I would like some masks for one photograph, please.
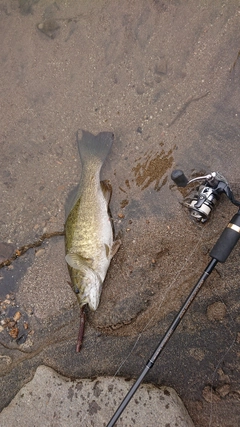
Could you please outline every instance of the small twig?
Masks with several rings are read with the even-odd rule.
[[[85,316],[84,307],[85,306],[81,307],[80,316],[80,323],[78,337],[77,341],[76,350],[77,353],[80,352],[82,344],[84,332],[85,322]]]
[[[8,259],[0,263],[0,269],[11,264],[14,260],[18,258],[28,251],[29,249],[41,246],[44,241],[53,237],[58,236],[64,236],[66,232],[62,231],[58,232],[59,231],[55,232],[49,233],[44,233],[38,240],[34,242],[23,246],[15,250],[13,256]]]

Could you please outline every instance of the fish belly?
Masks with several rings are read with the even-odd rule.
[[[98,273],[103,281],[110,263],[111,257],[111,250],[113,242],[113,235],[111,223],[108,213],[108,208],[107,203],[103,195],[100,184],[94,187],[87,186],[80,196],[80,198],[71,212],[67,220],[66,227],[67,249],[68,252],[80,254],[82,257],[92,261],[91,268]],[[70,234],[70,239],[67,238],[67,233]],[[73,229],[68,233],[68,228]],[[68,221],[70,226],[68,227]]]

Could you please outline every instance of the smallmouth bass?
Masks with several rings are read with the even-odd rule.
[[[82,170],[80,182],[76,193],[67,207],[66,211],[65,234],[66,260],[71,278],[72,286],[76,294],[81,309],[80,320],[80,327],[77,347],[77,351],[80,351],[82,341],[84,325],[84,314],[83,307],[88,304],[91,310],[95,311],[99,305],[102,287],[110,262],[113,256],[117,251],[121,243],[120,240],[113,241],[113,231],[111,222],[108,211],[108,207],[111,195],[111,187],[108,181],[100,181],[100,174],[102,166],[111,148],[115,136],[109,132],[102,132],[95,136],[89,132],[85,131],[78,131],[77,137],[78,147],[82,165]]]

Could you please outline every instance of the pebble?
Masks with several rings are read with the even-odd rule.
[[[223,398],[227,395],[229,394],[230,390],[230,386],[229,384],[225,384],[216,388],[218,389],[216,390],[221,397]]]
[[[227,309],[225,304],[219,301],[217,301],[207,307],[207,316],[210,321],[214,321],[216,320],[220,321],[223,320],[226,315]]]
[[[46,35],[51,38],[54,38],[56,34],[56,32],[60,27],[59,23],[55,20],[54,19],[50,19],[42,22],[37,25],[37,28]]]
[[[202,394],[205,401],[207,401],[209,403],[218,402],[220,400],[220,396],[218,396],[214,390],[209,386],[206,386],[203,390]]]
[[[226,374],[225,373],[223,370],[223,368],[222,370],[221,368],[217,371],[220,379],[220,381],[224,382],[225,384],[228,383],[229,385],[230,381],[230,377]]]
[[[19,328],[15,327],[16,328],[12,328],[9,332],[9,334],[12,338],[16,339],[18,335],[19,331]]]
[[[41,248],[42,249],[36,250],[35,255],[37,257],[43,255],[45,253],[45,249]]]
[[[13,319],[16,323],[21,317],[21,314],[18,310],[13,317]]]
[[[120,212],[119,214],[118,212],[118,217],[121,219],[125,218],[125,215],[124,214]]]
[[[17,323],[13,320],[10,320],[7,325],[8,328],[13,328],[16,324]]]
[[[27,322],[25,321],[23,324],[25,330],[29,328],[27,327],[29,327]]]

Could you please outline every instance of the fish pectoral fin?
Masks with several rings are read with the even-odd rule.
[[[110,247],[106,244],[104,244],[106,253],[106,257],[108,258],[110,253]]]
[[[76,253],[68,253],[65,257],[65,259],[69,266],[73,267],[71,268],[80,269],[84,264],[86,267],[86,264],[90,266],[92,264],[93,260],[94,259],[86,258],[82,257],[80,254]]]
[[[113,243],[111,250],[111,258],[116,254],[121,244],[122,243],[120,239],[116,240]]]
[[[101,181],[100,183],[104,198],[105,198],[107,205],[109,204],[111,198],[112,190],[112,185],[111,187],[110,181],[106,180]]]

